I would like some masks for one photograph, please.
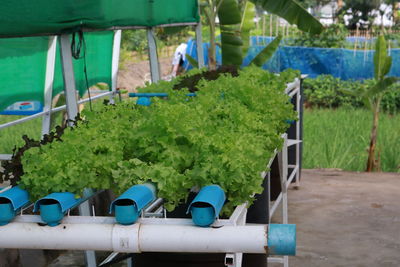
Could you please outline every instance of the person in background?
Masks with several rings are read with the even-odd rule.
[[[176,48],[172,62],[172,71],[171,76],[174,77],[175,77],[183,72],[183,65],[186,58],[186,53],[187,45],[186,43],[182,43]]]

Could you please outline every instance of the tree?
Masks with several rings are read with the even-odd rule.
[[[358,24],[363,28],[367,28],[371,27],[373,22],[377,15],[372,11],[378,10],[382,2],[381,0],[344,0],[344,4],[343,8],[338,12],[343,15],[345,14],[353,16],[349,21],[349,29],[356,29]]]
[[[368,152],[368,158],[365,171],[370,172],[378,169],[379,165],[379,157],[376,159],[376,148],[378,133],[380,107],[383,95],[387,92],[392,89],[392,85],[399,81],[399,78],[395,77],[386,77],[390,70],[392,65],[392,59],[387,52],[387,44],[383,35],[381,35],[377,38],[374,59],[374,63],[375,85],[371,87],[365,87],[359,91],[356,92],[347,90],[342,90],[346,93],[357,96],[361,96],[366,106],[370,108],[373,114],[373,121],[371,130],[370,141]]]
[[[321,7],[332,2],[331,0],[298,0],[299,3],[303,5],[302,6],[306,8],[310,8]]]

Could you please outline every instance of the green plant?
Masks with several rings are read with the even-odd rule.
[[[318,35],[313,35],[309,33],[301,33],[296,37],[288,39],[286,43],[292,46],[317,47],[328,48],[341,48],[345,47],[346,43],[346,38],[349,33],[344,24],[333,24],[327,27],[326,27],[324,31]]]
[[[340,107],[336,109],[307,109],[304,111],[303,166],[304,169],[325,168],[337,168],[349,171],[356,171],[360,172],[365,171],[365,166],[368,156],[368,152],[367,145],[371,128],[371,112],[366,109],[356,109],[349,107]],[[400,139],[400,114],[391,115],[383,113],[380,117],[379,132],[377,143],[377,149],[380,160],[381,171],[388,172],[400,172],[400,148],[398,144]]]
[[[122,35],[121,46],[128,51],[136,51],[140,53],[141,53],[146,50],[148,45],[147,43],[146,30],[124,30],[123,32],[122,30]]]
[[[357,92],[366,90],[363,87],[370,87],[374,85],[374,80],[356,81],[347,81],[336,78],[330,75],[321,75],[316,78],[309,78],[305,79],[303,84],[306,106],[309,107],[327,108],[348,107],[358,108],[363,107],[368,108],[364,103],[361,96],[356,94],[352,95],[342,92],[348,90]],[[383,111],[392,114],[400,112],[400,84],[393,84],[391,90],[384,94],[382,98],[381,107]]]
[[[360,95],[366,106],[370,108],[373,114],[373,121],[371,131],[369,150],[366,171],[370,172],[379,168],[379,160],[376,159],[376,147],[379,121],[379,117],[383,95],[391,89],[393,84],[400,80],[396,77],[386,77],[390,70],[392,65],[392,58],[387,53],[387,44],[383,35],[381,35],[377,38],[374,59],[375,84],[369,87],[365,87],[361,90],[357,92],[348,90],[344,90],[344,92],[354,95]]]
[[[210,31],[209,66],[211,70],[216,70],[216,62],[215,58],[216,52],[216,46],[215,33],[217,28],[216,21],[217,16],[220,22],[221,34],[222,65],[234,65],[239,66],[242,64],[244,52],[248,44],[248,39],[251,28],[251,17],[254,16],[254,4],[265,10],[286,19],[289,23],[296,24],[301,30],[315,34],[320,33],[323,29],[322,24],[310,14],[299,4],[294,0],[253,0],[249,1],[225,0],[202,0],[202,13],[206,16]],[[271,51],[276,51],[278,46],[271,46],[264,50],[260,53],[273,54]],[[240,7],[243,6],[243,12]],[[265,55],[263,58],[268,59]]]
[[[350,29],[356,29],[358,24],[363,28],[368,28],[372,26],[374,20],[377,16],[375,10],[379,9],[382,2],[381,0],[344,0],[345,4],[343,8],[338,12],[343,15],[345,14],[350,15],[349,26]]]
[[[254,67],[239,71],[239,76],[233,77],[228,74],[220,75],[218,79],[211,81],[200,80],[197,85],[198,89],[197,97],[191,98],[186,96],[186,90],[173,90],[176,81],[150,85],[154,91],[166,90],[169,94],[168,100],[153,98],[153,104],[149,107],[136,106],[130,100],[114,106],[105,106],[98,112],[86,111],[82,120],[73,128],[66,129],[61,138],[63,142],[54,142],[27,150],[22,157],[24,173],[20,184],[29,190],[34,200],[51,192],[64,191],[74,192],[79,195],[84,188],[102,189],[111,188],[118,194],[132,185],[151,181],[156,184],[159,196],[166,200],[166,207],[170,210],[180,203],[184,202],[191,188],[212,184],[218,184],[226,191],[228,200],[225,211],[246,201],[251,203],[253,194],[261,191],[262,180],[259,174],[265,167],[274,150],[282,144],[281,134],[289,127],[285,120],[295,120],[295,114],[287,96],[283,93],[288,77],[293,78],[293,72],[283,73],[280,77]]]

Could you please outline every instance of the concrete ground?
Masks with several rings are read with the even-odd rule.
[[[289,223],[297,224],[297,257],[290,257],[289,263],[291,267],[298,266],[304,267],[321,266],[327,267],[334,266],[350,266],[359,267],[363,266],[400,267],[400,173],[359,173],[330,170],[303,170],[300,190],[289,189]],[[270,264],[269,266],[282,266]]]

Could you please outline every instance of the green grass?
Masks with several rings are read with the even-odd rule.
[[[372,114],[370,111],[361,109],[347,109],[341,108],[336,110],[323,109],[319,110],[306,110],[304,116],[304,141],[303,168],[338,168],[351,171],[364,171],[366,166],[367,152],[372,121]],[[400,114],[392,116],[381,113],[380,123],[378,133],[378,150],[380,154],[382,172],[400,172]]]
[[[18,146],[24,144],[22,137],[25,134],[32,138],[39,139],[41,134],[41,118],[37,118],[30,121],[17,125],[12,126],[4,129],[0,129],[0,154],[8,154],[12,153],[14,146]],[[0,124],[16,120],[24,116],[10,116],[0,115]]]

